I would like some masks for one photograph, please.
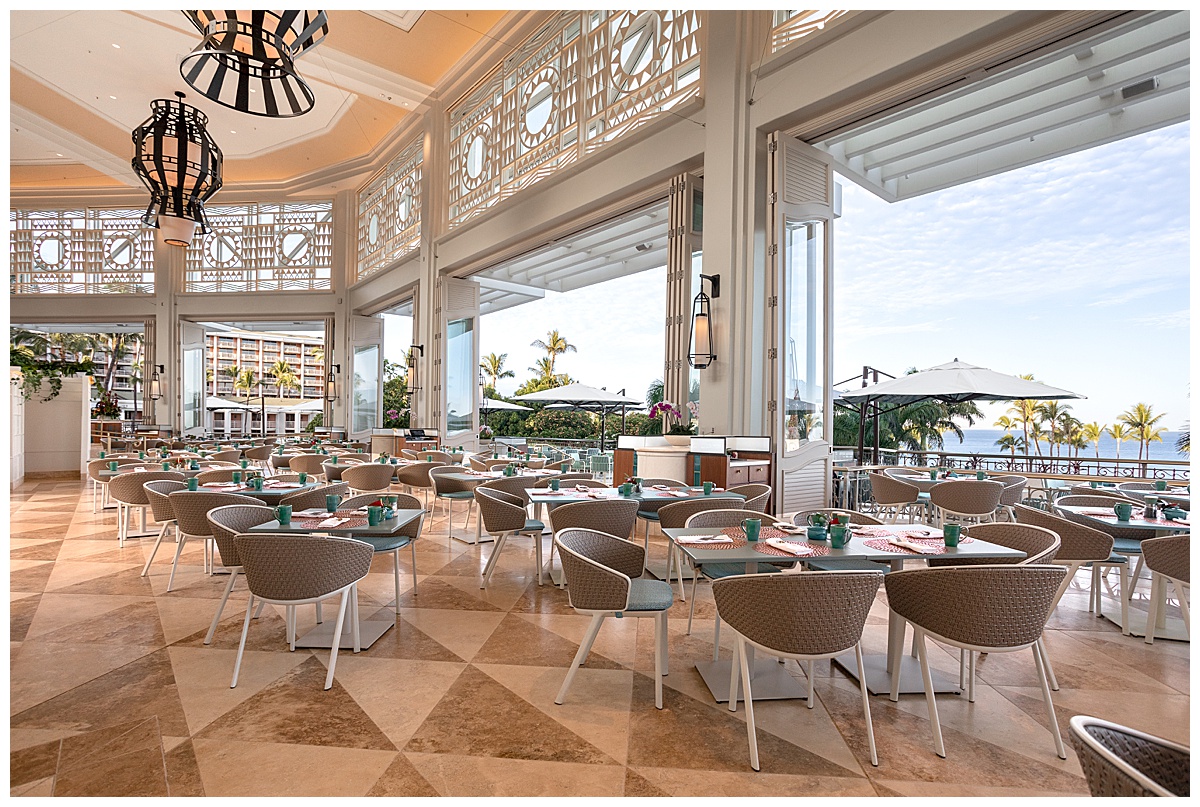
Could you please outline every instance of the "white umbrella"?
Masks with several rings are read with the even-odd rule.
[[[297,404],[291,405],[287,408],[292,411],[323,411],[324,407],[324,401],[320,399],[304,400]]]
[[[512,411],[531,411],[530,408],[499,399],[489,398],[484,398],[480,405],[480,411],[497,411],[501,410]]]
[[[250,407],[238,402],[228,400],[213,396],[207,396],[206,401],[205,408],[210,410],[219,409],[236,409],[241,410],[250,409]]]
[[[948,403],[975,401],[998,401],[1032,399],[1078,399],[1084,396],[1048,385],[961,362],[955,361],[851,391],[841,393],[841,400],[850,403],[887,403],[901,405],[932,399]]]
[[[545,402],[560,408],[569,408],[597,412],[601,417],[602,424],[607,413],[628,407],[640,408],[644,405],[641,400],[625,396],[623,389],[619,394],[578,383],[574,383],[565,386],[553,388],[514,397],[518,400],[533,402]],[[600,445],[601,452],[605,447],[604,430],[602,427]]]

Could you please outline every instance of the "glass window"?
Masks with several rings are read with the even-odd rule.
[[[201,417],[202,411],[201,405],[204,387],[204,348],[200,348],[184,350],[182,356],[183,363],[182,428],[186,434],[188,430],[202,427]]]
[[[450,434],[473,429],[472,425],[478,374],[475,368],[473,336],[473,318],[450,321],[448,325],[446,389],[447,421],[447,430]]]
[[[379,346],[374,344],[355,346],[353,360],[352,423],[351,430],[355,433],[362,433],[377,427],[378,388]]]
[[[823,439],[824,324],[823,320],[825,272],[824,247],[824,221],[787,222],[786,229],[784,280],[784,399],[783,403],[785,454],[797,451],[807,441]]]

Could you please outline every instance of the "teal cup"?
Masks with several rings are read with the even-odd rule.
[[[196,459],[192,459],[189,465],[190,470],[199,470],[199,463]]]
[[[1162,511],[1163,516],[1167,521],[1181,520],[1185,518],[1187,514],[1184,510],[1174,507],[1165,507]]]
[[[1167,486],[1166,480],[1156,480],[1154,483],[1154,489],[1157,491],[1165,491]]]
[[[1114,511],[1117,516],[1118,521],[1128,522],[1130,520],[1132,512],[1132,505],[1128,503],[1120,502],[1114,505]]]
[[[308,473],[304,472],[300,472],[298,475],[298,482],[301,484],[307,484]]]
[[[102,450],[99,453],[99,458],[103,460],[106,456],[106,452]]]
[[[1097,482],[1093,481],[1089,483],[1090,487],[1093,489],[1097,488],[1098,486]]]
[[[936,480],[937,478],[937,470],[935,469],[929,471],[929,476],[930,480]]]
[[[703,495],[707,496],[711,495],[714,487],[714,482],[707,481],[703,483]]]
[[[398,463],[398,459],[394,457],[390,459],[390,464],[395,465],[399,464]]]
[[[118,468],[118,461],[108,461],[108,469],[115,472]]]
[[[240,467],[243,469],[247,469],[249,465],[249,461],[247,459],[244,459],[240,460]]]
[[[632,493],[632,487],[633,487],[631,483],[624,483],[619,486],[619,492],[622,497],[629,497]]]
[[[338,464],[338,457],[337,455],[333,455],[332,457],[331,455],[330,463],[334,465]]]
[[[280,505],[275,508],[276,518],[280,525],[285,526],[290,524],[292,513],[292,505]]]
[[[261,491],[263,484],[263,479],[260,477],[254,477],[251,481],[252,486],[254,491]]]
[[[807,517],[806,521],[809,526],[816,526],[824,529],[828,526],[829,522],[828,516],[823,513],[810,513]]]
[[[848,528],[844,525],[836,524],[829,527],[829,532],[831,547],[835,549],[843,548],[846,544],[848,539]]]
[[[812,525],[807,528],[807,539],[811,541],[824,541],[827,537],[827,532],[825,527],[817,525]]]
[[[982,471],[977,471],[976,476],[977,480],[986,480],[987,476],[986,472]]]
[[[373,505],[368,507],[368,526],[378,526],[381,522],[383,518],[383,510],[382,506]]]
[[[360,453],[358,454],[364,453],[364,449],[360,447],[356,449],[356,453]]]
[[[334,513],[338,508],[341,497],[336,494],[331,494],[325,496],[325,507],[327,512]]]
[[[146,452],[144,451],[139,451],[139,459],[143,459],[144,460],[146,456]]]
[[[187,480],[187,491],[198,491],[198,480],[195,476]]]
[[[169,461],[165,461],[161,463],[162,469],[162,470],[167,471],[171,470],[170,469],[170,463]]]
[[[560,480],[556,478],[551,478],[549,481],[549,486],[550,490],[554,491],[558,491],[560,487]]]
[[[242,483],[242,476],[243,476],[241,471],[232,471],[231,478],[234,483]]]
[[[761,519],[757,518],[749,518],[742,521],[741,525],[746,535],[747,541],[754,542],[758,540],[761,527]]]
[[[961,534],[961,524],[945,524],[942,529],[945,547],[957,547]]]

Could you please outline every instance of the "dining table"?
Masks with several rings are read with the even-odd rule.
[[[1185,519],[1167,519],[1161,516],[1153,519],[1144,519],[1144,509],[1133,505],[1130,520],[1120,521],[1113,509],[1094,506],[1056,505],[1054,509],[1072,514],[1104,531],[1105,527],[1143,531],[1150,538],[1190,532],[1190,522]],[[1166,587],[1161,587],[1155,623],[1155,638],[1169,639],[1188,642],[1191,637],[1183,620],[1167,616],[1165,607]],[[1102,611],[1100,615],[1121,627],[1123,631],[1134,636],[1145,636],[1148,614],[1133,606],[1132,598],[1128,609],[1128,625],[1123,621],[1120,610]],[[1158,491],[1148,495],[1163,496]],[[1129,596],[1123,591],[1122,596]]]
[[[1022,551],[975,539],[964,533],[956,547],[945,547],[941,529],[927,524],[852,525],[846,545],[835,550],[828,541],[808,541],[805,530],[783,522],[763,525],[758,542],[747,542],[742,528],[669,528],[664,531],[694,567],[701,570],[706,564],[744,564],[745,574],[759,573],[759,563],[802,560],[809,558],[868,560],[887,564],[893,572],[902,569],[906,561],[923,561],[929,558],[978,558],[1019,559],[1026,556]],[[918,659],[904,654],[905,620],[889,610],[887,654],[862,654],[868,690],[873,695],[889,695],[893,675],[899,675],[899,693],[906,694],[926,692]],[[727,701],[731,661],[718,658],[719,646],[714,646],[714,660],[695,665],[717,702]],[[777,676],[779,664],[756,662],[755,673],[765,675],[774,683],[763,686],[763,700],[806,696]],[[958,680],[933,670],[935,693],[959,693]],[[853,679],[858,681],[857,662],[853,650],[832,660]],[[759,698],[760,687],[756,676],[753,696]],[[895,540],[907,545],[892,544]]]
[[[293,512],[289,524],[283,525],[274,520],[250,528],[248,532],[298,535],[325,534],[352,538],[359,537],[385,537],[394,535],[407,525],[424,514],[424,509],[395,509],[390,516],[374,526],[369,526],[366,507],[340,510],[330,513],[324,508],[313,508]],[[321,622],[296,640],[296,647],[332,649],[334,624],[330,622]],[[366,649],[397,623],[395,617],[384,620],[359,620],[360,649]],[[353,635],[351,623],[346,620],[338,645],[340,649],[353,649]]]
[[[263,490],[255,490],[252,486],[248,486],[243,483],[223,482],[213,482],[200,485],[199,489],[203,491],[238,494],[258,499],[268,505],[277,505],[284,496],[309,490],[323,486],[322,482],[308,481],[303,484],[296,482],[273,482],[269,477],[264,481]]]

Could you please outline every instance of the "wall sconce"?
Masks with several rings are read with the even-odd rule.
[[[415,392],[420,390],[418,374],[417,356],[418,352],[423,358],[424,350],[424,346],[414,344],[410,346],[408,358],[408,367],[407,388],[410,393]]]
[[[161,386],[160,373],[165,372],[165,365],[154,365],[154,372],[152,376],[149,388],[149,396],[152,400],[157,401],[163,397]]]
[[[332,402],[338,399],[337,388],[337,375],[340,371],[340,364],[331,364],[329,373],[327,375],[325,385],[325,396],[328,401]]]
[[[694,300],[691,344],[692,348],[688,356],[689,366],[698,369],[707,368],[717,358],[713,350],[710,297],[703,292],[703,281],[708,280],[711,284],[712,298],[718,298],[720,293],[720,274],[708,275],[700,274],[700,290]]]

